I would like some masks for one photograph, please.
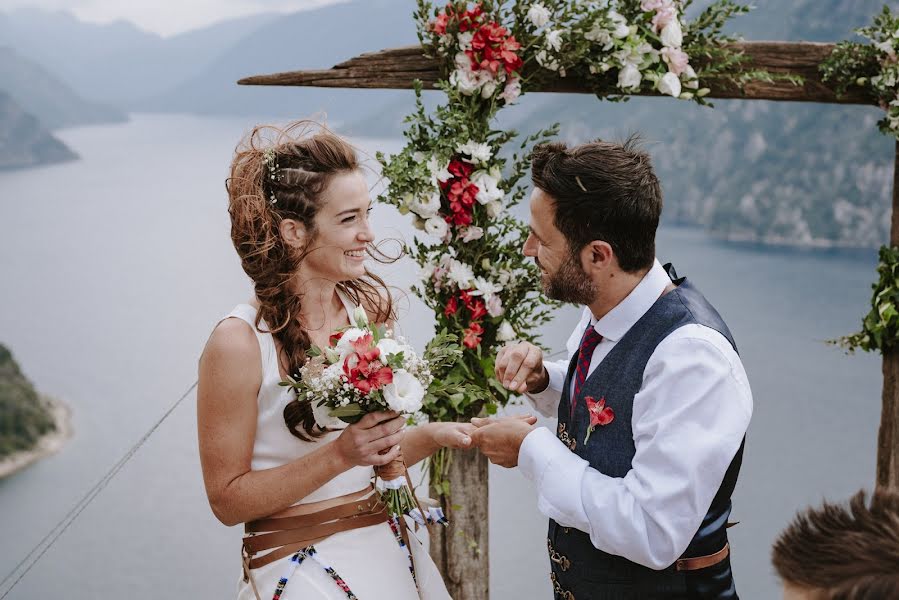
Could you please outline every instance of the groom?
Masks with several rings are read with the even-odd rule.
[[[530,234],[522,251],[539,265],[543,292],[551,298],[584,306],[583,316],[566,344],[570,361],[545,362],[541,349],[524,341],[503,347],[496,360],[496,377],[509,390],[527,394],[539,413],[559,416],[556,434],[518,418],[474,420],[473,443],[497,465],[519,468],[537,486],[539,510],[549,518],[548,547],[555,599],[737,598],[730,566],[727,532],[732,494],[741,464],[743,441],[752,411],[751,391],[732,336],[721,316],[692,284],[655,259],[655,235],[662,207],[662,193],[648,156],[631,139],[622,145],[598,141],[574,147],[554,143],[537,146],[532,159],[533,192],[530,201]]]

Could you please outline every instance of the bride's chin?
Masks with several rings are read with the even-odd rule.
[[[344,271],[344,276],[348,279],[356,279],[365,275],[365,271],[366,272],[364,263],[360,263],[356,264],[350,264],[345,266]]]

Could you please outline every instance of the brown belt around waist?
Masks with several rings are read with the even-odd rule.
[[[297,505],[289,508],[277,517],[264,518],[246,523],[243,549],[246,568],[256,569],[316,543],[336,533],[387,522],[387,511],[373,485],[362,490],[340,497],[314,503]],[[262,556],[253,556],[265,550],[272,550]]]
[[[729,555],[729,543],[726,543],[724,547],[714,554],[698,557],[679,559],[676,563],[676,571],[690,571],[702,569],[712,566],[721,562]]]

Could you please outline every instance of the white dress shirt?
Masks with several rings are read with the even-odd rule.
[[[537,486],[539,511],[561,525],[587,532],[596,548],[654,569],[666,569],[683,554],[702,522],[747,429],[752,411],[752,395],[740,358],[722,334],[700,324],[689,324],[676,329],[655,348],[645,367],[641,388],[633,400],[632,427],[636,451],[630,471],[622,478],[608,477],[571,452],[550,430],[540,426],[526,436],[519,450],[519,469]],[[570,360],[578,348],[584,330],[590,322],[603,338],[593,353],[588,377],[622,337],[654,304],[671,280],[657,260],[649,272],[623,301],[597,321],[587,308],[567,343],[568,360],[544,363],[549,375],[548,389],[528,396],[538,412],[555,418]]]

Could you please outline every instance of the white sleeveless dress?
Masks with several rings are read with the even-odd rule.
[[[387,521],[373,526],[337,533],[315,544],[315,559],[304,559],[296,569],[289,556],[252,571],[260,597],[264,600],[272,598],[282,577],[289,575],[289,579],[280,596],[280,600],[346,600],[352,597],[342,590],[324,567],[330,566],[359,600],[446,600],[450,597],[435,565],[413,534],[409,536],[414,556],[418,590],[410,572],[408,552],[399,545]],[[270,333],[261,333],[255,328],[256,309],[247,303],[238,306],[224,318],[238,318],[248,323],[255,333],[260,344],[263,377],[258,396],[258,418],[251,467],[253,471],[278,467],[313,451],[318,445],[335,439],[340,432],[333,432],[307,443],[289,433],[283,418],[283,408],[293,399],[289,389],[278,385],[281,380],[273,337]],[[312,503],[353,493],[367,487],[374,476],[373,467],[354,467],[331,480],[296,504]],[[256,600],[252,587],[244,581],[242,572],[238,584],[238,600]],[[339,294],[349,315],[355,308],[347,297]],[[261,329],[268,329],[262,322]]]

